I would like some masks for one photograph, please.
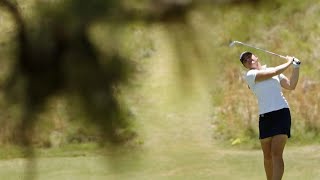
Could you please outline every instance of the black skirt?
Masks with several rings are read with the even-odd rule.
[[[277,135],[284,134],[288,136],[289,139],[291,136],[290,129],[291,131],[291,116],[289,108],[285,108],[283,109],[282,109],[259,115],[259,139],[262,139],[270,137]]]

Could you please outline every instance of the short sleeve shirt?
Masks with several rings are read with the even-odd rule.
[[[269,79],[263,81],[255,82],[255,80],[256,76],[259,71],[260,70],[252,69],[254,70],[249,70],[246,74],[245,79],[250,88],[258,99],[259,113],[260,114],[268,113],[269,112],[278,110],[284,108],[289,108],[288,102],[287,101],[283,95],[282,90],[280,83],[280,82],[285,76],[282,74],[273,77]],[[270,70],[273,68],[267,68],[264,70]]]

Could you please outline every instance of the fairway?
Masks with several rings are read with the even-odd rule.
[[[176,180],[211,179],[218,180],[222,179],[227,180],[254,180],[265,179],[263,170],[261,150],[243,150],[229,149],[223,150],[222,147],[185,147],[185,151],[181,151],[181,146],[177,145],[180,150],[175,149],[175,147],[171,147],[163,151],[150,151],[144,150],[144,152],[117,157],[111,154],[105,156],[95,155],[72,157],[39,158],[37,161],[37,171],[38,175],[37,179],[56,180],[103,180],[107,179],[132,180],[169,179]],[[320,158],[319,154],[320,146],[305,146],[303,147],[289,147],[286,149],[285,156],[286,169],[283,180],[318,180],[320,177]],[[24,176],[25,160],[21,159],[15,159],[11,160],[0,160],[0,171],[1,177],[7,180],[20,180]]]

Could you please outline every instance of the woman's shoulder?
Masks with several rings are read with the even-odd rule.
[[[251,69],[247,71],[246,75],[251,75],[256,74],[260,71],[268,71],[274,69],[274,67],[268,67],[265,65],[264,65],[260,68],[262,69]]]
[[[246,72],[246,76],[254,75],[260,70],[255,69],[251,69]]]

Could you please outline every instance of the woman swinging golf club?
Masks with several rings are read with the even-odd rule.
[[[270,67],[262,66],[259,61],[259,58],[250,52],[243,52],[240,56],[240,62],[249,70],[246,74],[245,79],[249,87],[257,97],[259,109],[259,137],[264,157],[264,166],[267,180],[281,180],[284,172],[283,152],[287,139],[290,138],[291,118],[289,106],[282,92],[281,87],[290,90],[294,90],[298,82],[300,61],[293,57],[287,56],[285,58],[287,62],[275,67]],[[291,66],[293,65],[292,73],[290,78],[288,78],[284,75],[282,73]]]

